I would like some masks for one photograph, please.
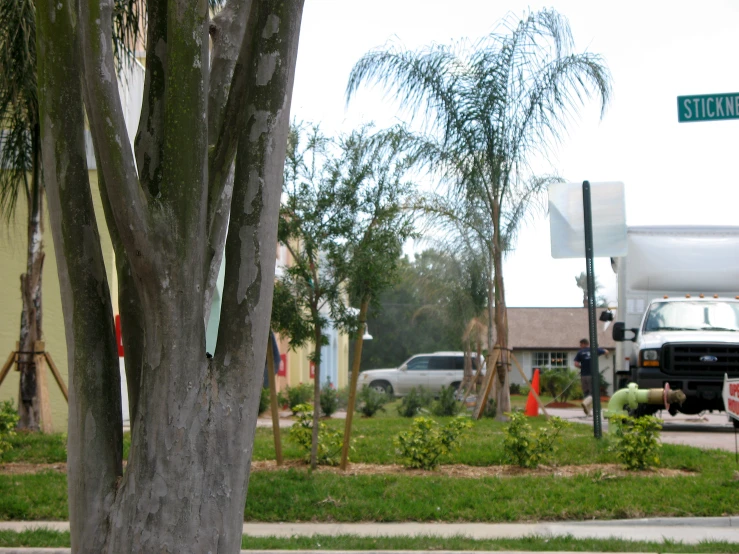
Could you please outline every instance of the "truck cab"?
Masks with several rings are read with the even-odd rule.
[[[680,406],[671,406],[670,413],[696,414],[704,410],[723,410],[722,389],[723,376],[739,377],[739,226],[722,227],[716,226],[633,226],[627,228],[627,255],[610,260],[618,281],[618,320],[613,329],[613,336],[616,341],[617,376],[621,377],[621,387],[628,378],[642,388],[661,388],[666,384],[685,393],[686,401]],[[639,413],[652,413],[658,408],[640,404]]]
[[[650,302],[638,328],[626,329],[623,323],[615,324],[613,335],[616,341],[630,340],[634,342],[633,355],[630,359],[631,380],[643,388],[662,388],[668,382],[671,389],[680,389],[686,394],[686,400],[681,406],[675,405],[670,408],[673,415],[678,411],[687,414],[696,414],[705,410],[724,410],[721,393],[724,374],[739,378],[739,299],[729,298],[695,296],[688,295],[683,298],[668,298],[656,299]],[[640,406],[640,413],[654,413],[658,407]]]

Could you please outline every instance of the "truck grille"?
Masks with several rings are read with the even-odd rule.
[[[694,376],[716,376],[720,377],[727,373],[731,376],[739,376],[739,344],[721,344],[703,343],[677,344],[676,343],[663,345],[662,357],[665,373],[674,374],[694,374]]]

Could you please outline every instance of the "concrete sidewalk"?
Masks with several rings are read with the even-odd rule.
[[[366,537],[399,536],[423,536],[446,537],[463,536],[475,539],[522,538],[534,535],[541,536],[572,536],[576,538],[614,538],[661,542],[666,539],[692,544],[710,540],[725,541],[739,544],[739,517],[713,517],[709,518],[661,518],[618,520],[600,520],[573,522],[503,523],[488,524],[484,523],[244,523],[243,535],[258,537],[284,537],[328,535],[350,535]],[[0,530],[22,531],[27,529],[44,528],[60,531],[69,530],[69,522],[0,522]]]

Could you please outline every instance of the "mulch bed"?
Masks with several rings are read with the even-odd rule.
[[[443,476],[464,478],[538,476],[571,477],[582,475],[591,475],[598,480],[629,476],[671,477],[695,475],[694,472],[679,469],[657,468],[641,471],[627,471],[617,464],[597,464],[554,466],[541,465],[538,469],[528,469],[507,465],[481,466],[482,467],[457,464],[443,465],[434,471],[411,470],[395,464],[372,464],[352,463],[345,473],[339,467],[319,466],[317,472],[350,475],[396,474],[414,476]],[[66,473],[66,463],[44,464],[18,463],[0,464],[0,475],[34,474],[45,472]],[[307,463],[299,460],[285,460],[279,468],[274,461],[252,461],[251,468],[253,472],[293,469],[303,471],[308,471]]]
[[[680,469],[657,468],[641,471],[628,471],[618,464],[599,464],[552,466],[542,465],[535,469],[527,469],[509,465],[473,466],[458,464],[443,465],[432,471],[405,468],[395,464],[371,464],[351,463],[345,473],[339,467],[319,466],[316,471],[320,472],[351,475],[384,474],[399,474],[413,476],[443,476],[467,478],[537,476],[572,477],[583,475],[592,475],[600,480],[628,476],[648,476],[669,477],[697,475],[696,473]],[[299,460],[286,460],[279,468],[274,461],[252,461],[252,471],[275,471],[289,469],[308,470],[307,464]]]

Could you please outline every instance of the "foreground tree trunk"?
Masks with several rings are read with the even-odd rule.
[[[21,290],[22,308],[19,347],[21,353],[18,358],[20,373],[18,408],[19,418],[18,428],[37,431],[40,427],[40,409],[34,360],[35,342],[43,339],[42,326],[42,277],[44,257],[43,246],[43,190],[40,177],[40,131],[37,125],[31,134],[33,163],[31,179],[30,195],[27,199],[28,208],[27,233],[27,258],[26,271],[21,277]]]
[[[55,2],[39,1],[37,10],[39,95],[43,142],[43,155],[51,225],[55,246],[67,340],[69,375],[68,491],[72,548],[74,552],[102,552],[109,529],[109,511],[115,498],[117,482],[122,473],[122,429],[120,385],[110,296],[89,186],[84,143],[84,115],[80,86],[80,62],[75,50],[76,38],[71,25],[73,14],[69,9],[57,9]],[[60,48],[65,43],[73,48]]]
[[[192,552],[235,553],[240,549],[244,509],[271,308],[278,213],[302,1],[233,0],[211,21],[207,2],[148,0],[147,77],[135,156],[129,147],[110,46],[113,0],[80,0],[62,4],[39,0],[39,57],[46,175],[57,173],[49,182],[49,200],[65,312],[70,373],[69,450],[69,500],[73,552]],[[133,352],[126,358],[132,419],[131,447],[126,472],[122,475],[120,387],[110,299],[85,167],[83,97],[96,156],[103,203],[116,252],[125,347]],[[206,358],[204,313],[208,304],[210,275],[224,247],[226,267],[221,319],[214,357]]]

